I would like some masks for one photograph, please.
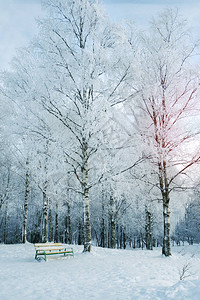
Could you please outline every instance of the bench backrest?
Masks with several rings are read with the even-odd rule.
[[[49,251],[56,250],[60,250],[64,249],[64,245],[63,247],[62,243],[42,243],[38,244],[34,244],[35,248],[36,251],[43,250]]]
[[[58,247],[63,246],[62,243],[38,243],[34,244],[35,248],[41,248],[39,247],[43,248],[46,247],[44,248],[53,247]]]

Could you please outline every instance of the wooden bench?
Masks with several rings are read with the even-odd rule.
[[[68,249],[63,246],[62,243],[40,243],[38,244],[34,244],[35,250],[35,259],[39,260],[39,257],[42,255],[45,261],[47,260],[47,256],[50,255],[64,254],[64,256],[68,256],[69,255],[74,257],[74,255],[73,248]]]

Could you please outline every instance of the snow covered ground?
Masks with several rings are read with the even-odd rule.
[[[47,300],[86,300],[90,299],[99,300],[135,300],[139,299],[144,300],[150,299],[155,300],[163,299],[196,300],[200,300],[200,245],[172,247],[173,256],[168,258],[162,256],[160,248],[152,251],[142,250],[117,250],[105,249],[93,247],[92,254],[81,254],[83,247],[78,246],[74,246],[75,253],[75,257],[63,258],[65,257],[52,256],[47,262],[43,261],[39,262],[34,259],[34,246],[31,244],[19,245],[0,245],[0,300],[31,300],[36,299]],[[179,280],[184,268],[188,269],[183,276],[189,276],[183,280]]]

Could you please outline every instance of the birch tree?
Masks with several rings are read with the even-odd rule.
[[[162,253],[166,256],[171,256],[170,239],[170,195],[180,184],[189,168],[200,160],[199,154],[195,147],[191,147],[199,130],[194,127],[193,121],[198,107],[198,94],[199,90],[198,77],[195,71],[192,71],[191,57],[195,52],[196,44],[192,42],[192,38],[190,33],[187,29],[186,21],[180,17],[177,10],[174,11],[167,9],[155,19],[153,19],[149,33],[143,36],[141,40],[142,49],[141,58],[141,69],[138,87],[140,91],[140,98],[139,105],[146,122],[142,121],[141,134],[144,139],[146,149],[144,151],[150,155],[150,162],[157,168],[151,172],[151,181],[153,176],[157,176],[157,183],[154,181],[154,188],[156,187],[160,190],[163,204],[163,224],[164,228]]]
[[[65,162],[70,166],[69,175],[73,174],[77,181],[75,186],[68,187],[82,195],[84,206],[84,222],[85,238],[84,251],[91,251],[91,236],[89,202],[89,190],[99,182],[103,174],[91,172],[94,167],[91,163],[95,158],[102,142],[99,133],[109,117],[107,112],[111,103],[121,103],[127,96],[129,89],[128,77],[131,64],[126,46],[130,45],[124,37],[124,33],[121,26],[115,26],[109,22],[101,8],[96,1],[82,0],[73,1],[55,0],[47,0],[43,2],[47,13],[46,18],[40,21],[40,36],[35,39],[31,46],[23,50],[17,60],[17,70],[7,77],[8,88],[13,85],[11,93],[7,88],[6,94],[10,99],[18,101],[18,106],[22,98],[24,107],[31,113],[29,127],[34,132],[45,138],[49,137],[44,129],[50,125],[53,141],[63,150]],[[46,125],[36,127],[38,121]]]
[[[36,84],[35,93],[35,101],[47,112],[55,118],[60,125],[61,130],[68,136],[68,144],[59,136],[59,143],[63,145],[65,160],[71,168],[71,173],[73,173],[79,184],[77,191],[82,194],[84,206],[84,234],[85,238],[84,251],[91,251],[91,235],[89,201],[89,191],[91,187],[98,183],[102,175],[90,177],[90,164],[96,153],[101,142],[98,137],[98,133],[106,120],[107,116],[106,112],[110,102],[114,102],[115,98],[119,99],[119,90],[123,88],[126,84],[126,78],[128,70],[128,64],[122,63],[120,58],[115,53],[120,49],[119,34],[113,26],[109,24],[102,11],[95,1],[82,0],[78,1],[45,1],[46,7],[49,14],[47,19],[41,21],[41,40],[35,42],[35,51],[39,53],[40,59],[38,66],[39,77],[35,80]],[[117,74],[116,78],[113,76],[112,69]]]

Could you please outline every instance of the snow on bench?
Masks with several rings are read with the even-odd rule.
[[[43,257],[45,261],[47,260],[47,256],[50,255],[64,254],[65,257],[67,255],[74,256],[73,248],[68,249],[63,246],[62,243],[37,243],[39,244],[34,244],[35,250],[35,259],[39,260],[40,259],[39,256],[43,256]]]

